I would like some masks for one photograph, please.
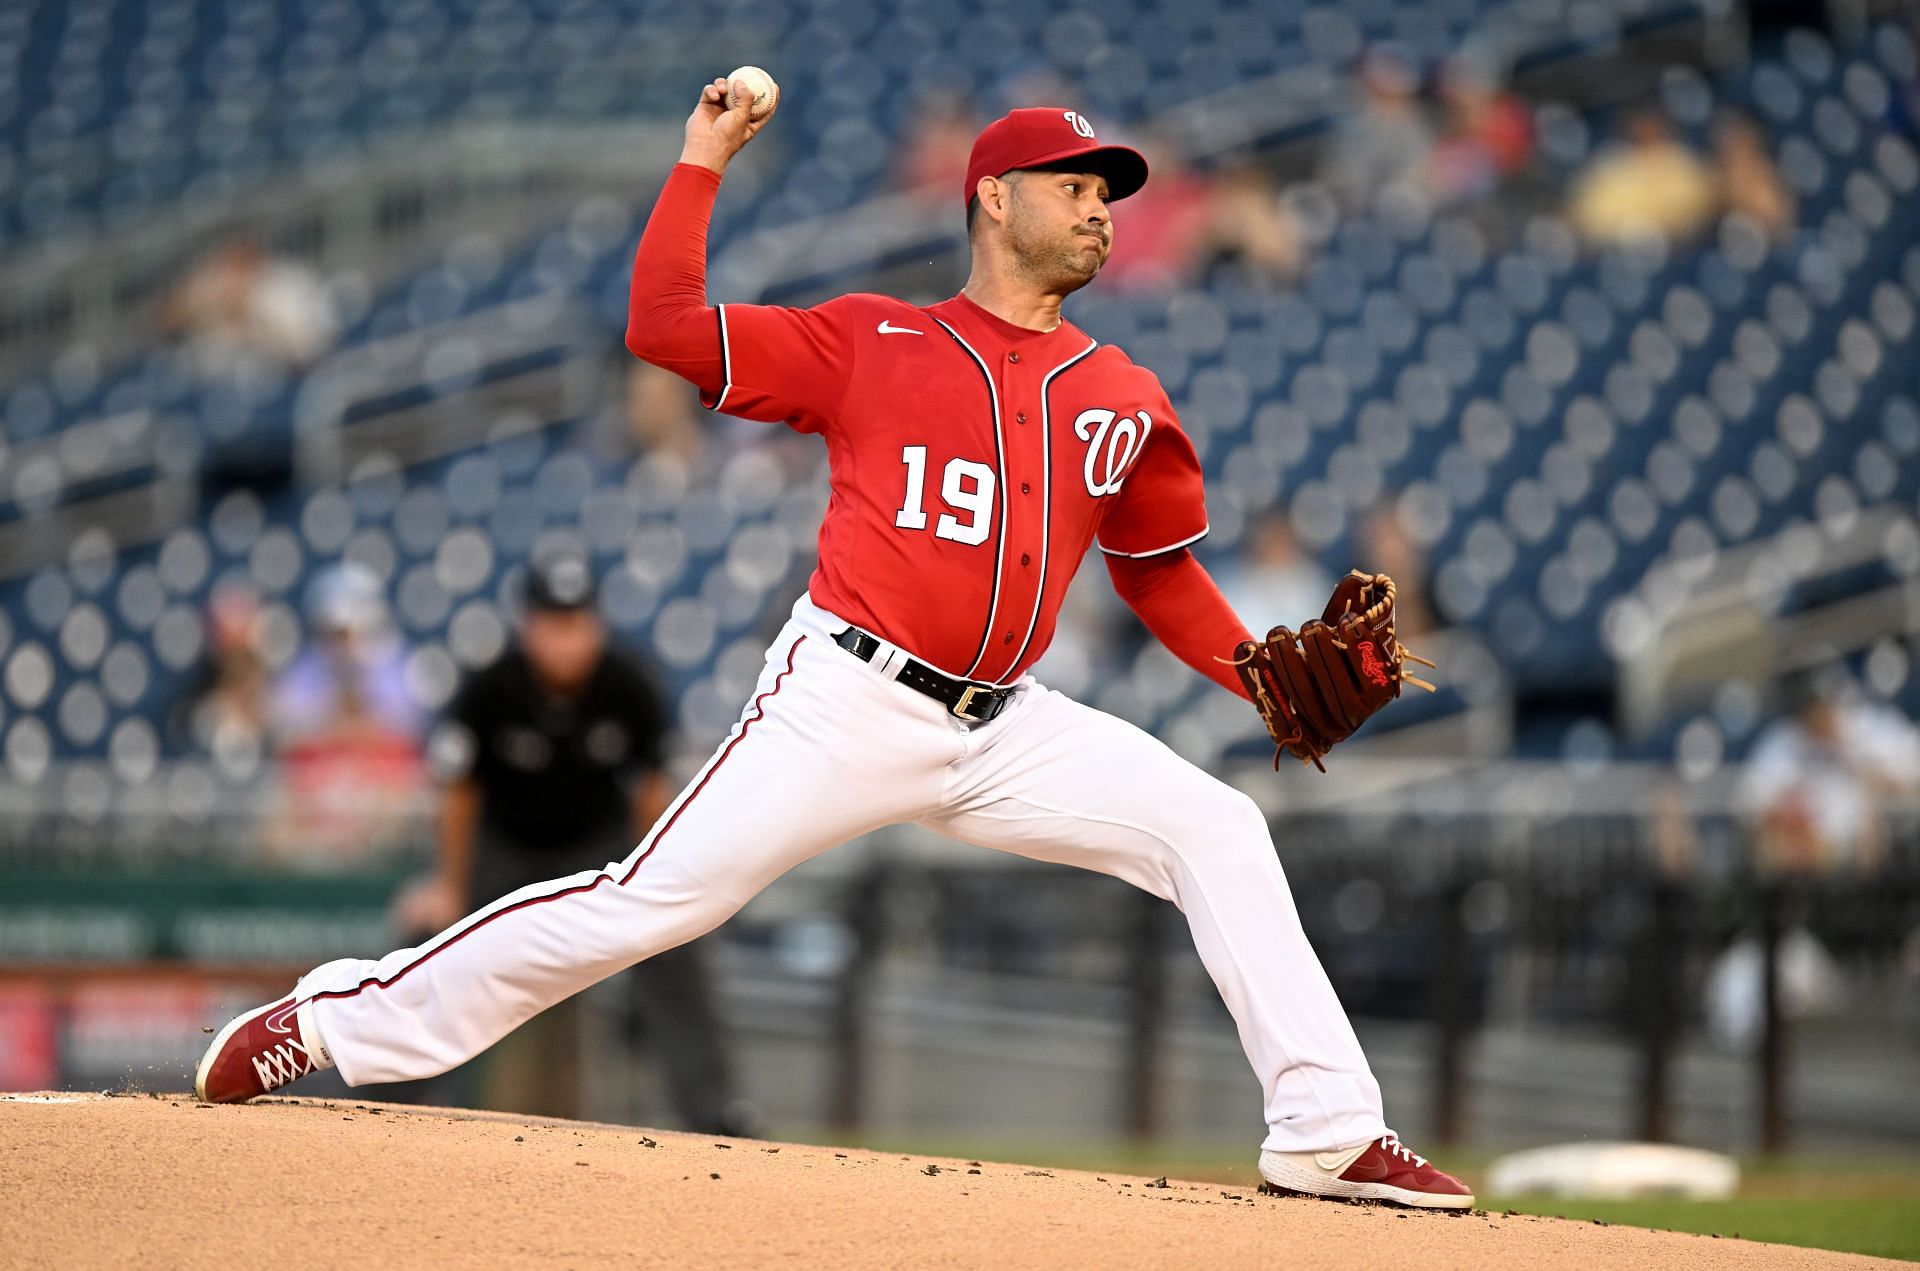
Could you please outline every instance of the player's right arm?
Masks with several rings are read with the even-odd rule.
[[[390,913],[395,923],[408,935],[443,930],[467,911],[473,880],[474,862],[484,797],[479,770],[482,740],[493,733],[492,718],[485,703],[498,695],[486,686],[494,676],[491,668],[465,680],[449,706],[446,718],[433,729],[427,744],[429,762],[440,782],[439,813],[436,826],[436,865],[432,872],[403,889],[396,897]]]
[[[437,863],[433,871],[401,888],[390,906],[390,919],[406,939],[444,930],[467,911],[472,882],[473,861],[481,801],[479,787],[469,775],[449,782],[443,787],[436,835]]]
[[[637,357],[680,375],[700,388],[703,404],[735,416],[792,423],[812,431],[836,410],[851,374],[851,340],[837,318],[834,302],[811,310],[733,304],[709,306],[706,296],[707,237],[714,199],[727,164],[778,111],[751,120],[745,100],[732,110],[725,107],[726,80],[708,83],[688,120],[682,154],[661,191],[635,256],[625,345]]]
[[[451,782],[443,790],[437,843],[440,884],[445,890],[447,899],[455,906],[454,917],[464,910],[472,886],[474,857],[482,800],[482,795],[477,781],[471,775]]]

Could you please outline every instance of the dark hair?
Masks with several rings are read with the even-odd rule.
[[[969,240],[973,237],[980,210],[980,201],[977,193],[969,196],[966,212],[966,229]],[[1024,170],[1016,169],[999,175],[999,179],[1011,187],[1014,181]]]

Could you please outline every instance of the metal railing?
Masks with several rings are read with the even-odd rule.
[[[1873,871],[1781,876],[1763,867],[1729,779],[1677,786],[1651,766],[1504,765],[1473,770],[1354,763],[1317,798],[1283,796],[1273,827],[1303,921],[1387,1088],[1397,1124],[1436,1140],[1516,1141],[1578,1134],[1679,1139],[1734,1150],[1899,1144],[1920,1137],[1920,1112],[1909,1097],[1920,1023],[1908,962],[1920,946],[1920,807],[1892,808],[1888,851]],[[853,1129],[900,1115],[900,1094],[928,1064],[941,1065],[945,1106],[992,1105],[997,1091],[1029,1081],[1040,1090],[1078,1070],[1077,1114],[1101,1107],[1113,1132],[1144,1136],[1242,1123],[1245,1071],[1228,1021],[1172,907],[1111,879],[981,852],[914,829],[893,829],[820,856],[771,888],[724,930],[729,997],[755,1063],[804,1054],[808,1083],[778,1115]],[[50,975],[65,964],[59,932],[83,931],[97,960],[120,948],[133,974],[160,947],[278,965],[379,950],[384,888],[425,862],[425,806],[391,852],[333,879],[247,865],[248,819],[225,797],[211,831],[168,812],[157,796],[82,820],[57,813],[62,786],[55,777],[34,797],[0,789],[0,942],[13,977],[30,971],[36,939],[54,940],[40,960]],[[312,904],[313,922],[254,921],[230,900],[247,880],[276,916]],[[141,930],[112,918],[165,895],[173,908]],[[313,946],[325,933],[354,932],[354,948]],[[6,903],[12,889],[35,897],[28,913]],[[1000,1054],[961,1063],[991,1039]],[[1809,957],[1827,978],[1808,990]]]
[[[671,164],[680,144],[679,126],[652,120],[591,125],[461,124],[292,171],[225,200],[192,200],[135,226],[39,244],[0,263],[0,381],[34,369],[61,346],[87,344],[107,363],[152,342],[157,303],[199,253],[233,232],[247,231],[278,253],[303,259],[329,273],[351,270],[374,291],[431,251],[476,231],[510,243],[595,194],[611,196],[623,207]]]
[[[1903,506],[1882,503],[1822,524],[1803,523],[1732,548],[1669,562],[1653,568],[1631,594],[1612,602],[1607,622],[1617,633],[1621,708],[1628,728],[1645,732],[1689,703],[1703,704],[1732,677],[1743,673],[1758,681],[1871,647],[1876,641],[1920,629],[1920,522]],[[1804,603],[1790,603],[1797,592],[1808,597]]]

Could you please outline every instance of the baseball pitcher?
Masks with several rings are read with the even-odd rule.
[[[729,163],[776,114],[724,78],[705,86],[635,257],[626,343],[635,355],[689,379],[712,409],[820,435],[829,451],[831,499],[819,535],[818,567],[771,648],[755,691],[729,736],[625,860],[508,894],[416,948],[316,968],[286,998],[230,1022],[198,1067],[197,1092],[208,1101],[242,1101],[330,1065],[351,1085],[428,1077],[469,1059],[538,1012],[619,970],[712,930],[787,869],[848,839],[902,821],[978,846],[1110,873],[1179,906],[1264,1091],[1263,1178],[1284,1191],[1456,1210],[1473,1204],[1467,1187],[1403,1147],[1387,1125],[1369,1064],[1301,926],[1265,820],[1252,802],[1140,730],[1046,688],[1026,673],[1048,646],[1069,580],[1091,544],[1100,547],[1115,588],[1161,642],[1200,673],[1250,700],[1282,751],[1314,764],[1401,689],[1407,657],[1394,640],[1391,582],[1356,572],[1340,584],[1320,618],[1255,641],[1187,548],[1207,533],[1201,464],[1156,376],[1061,318],[1062,299],[1094,280],[1115,244],[1114,205],[1143,187],[1148,165],[1133,149],[1101,144],[1085,115],[1063,108],[1017,109],[981,131],[964,182],[972,272],[961,295],[923,309],[882,295],[847,295],[808,310],[706,302],[708,217]]]

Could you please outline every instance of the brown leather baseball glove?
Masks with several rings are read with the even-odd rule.
[[[1245,641],[1236,649],[1235,666],[1276,745],[1275,767],[1282,751],[1325,771],[1321,760],[1334,745],[1351,735],[1364,721],[1399,694],[1404,681],[1433,692],[1433,685],[1406,672],[1405,663],[1434,664],[1400,647],[1394,631],[1396,587],[1389,576],[1352,571],[1337,585],[1321,619],[1307,622],[1297,633],[1284,626],[1274,627],[1263,642]]]

